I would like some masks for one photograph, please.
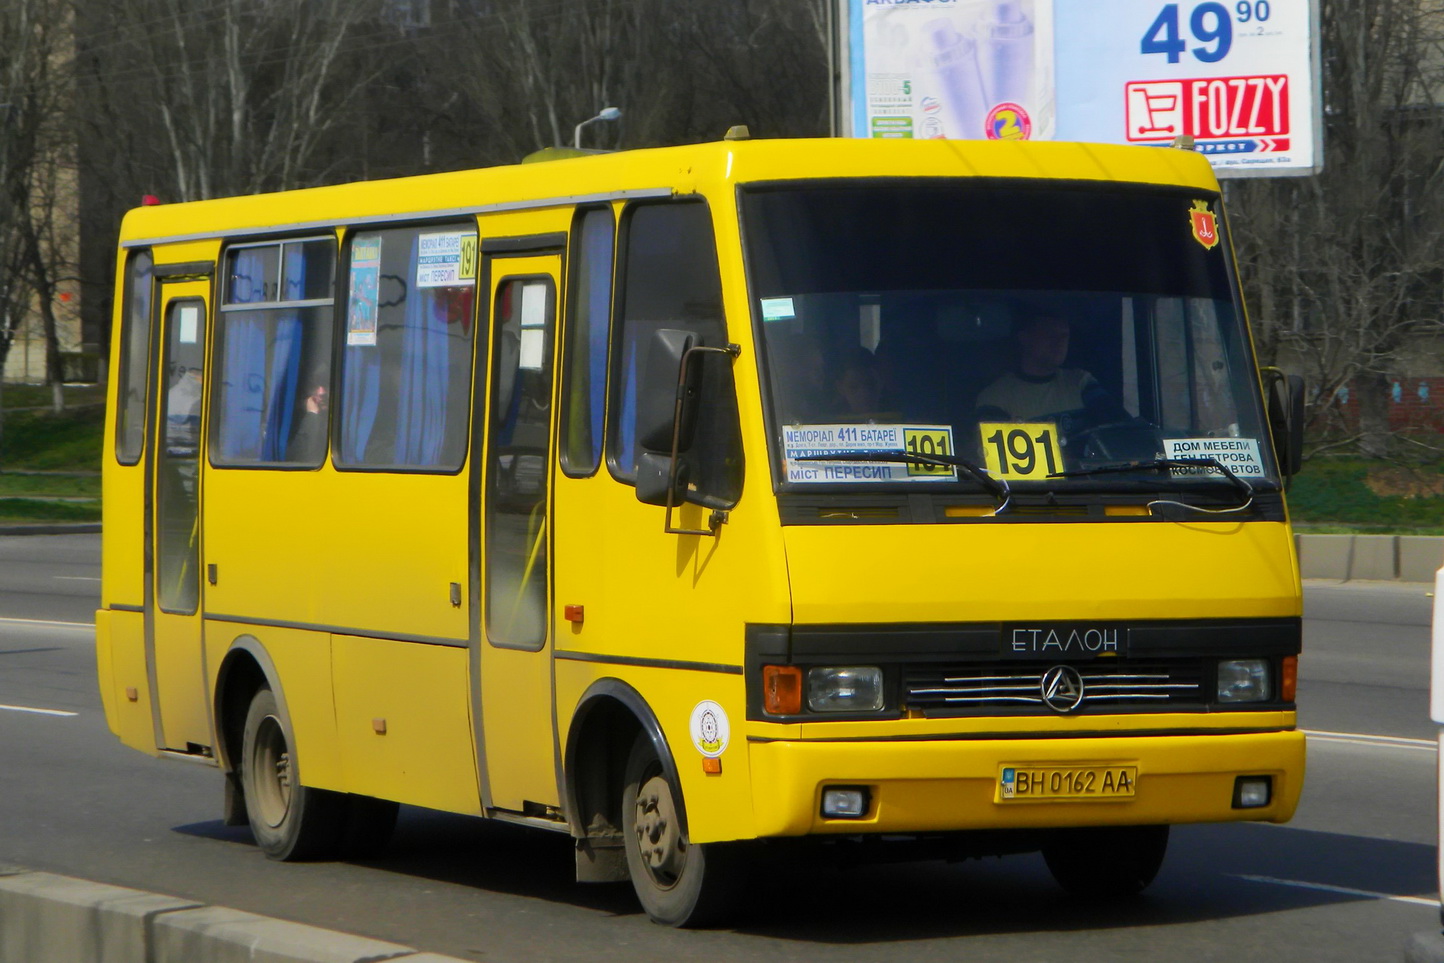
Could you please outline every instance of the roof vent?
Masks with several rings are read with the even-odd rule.
[[[735,125],[730,127],[724,136],[724,140],[729,141],[741,141],[750,139],[750,132],[747,125]]]

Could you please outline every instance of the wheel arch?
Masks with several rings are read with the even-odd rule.
[[[638,732],[645,733],[658,757],[665,776],[673,786],[681,831],[688,833],[686,805],[675,761],[657,716],[639,692],[627,683],[611,677],[593,682],[580,699],[569,726],[564,757],[564,797],[571,834],[578,839],[597,835],[594,817],[602,815],[613,832],[621,832],[620,796],[628,752]]]
[[[264,644],[252,635],[242,634],[233,641],[222,660],[215,685],[213,710],[218,732],[217,757],[224,772],[233,773],[240,753],[246,715],[255,692],[262,687],[270,689],[275,698],[282,723],[288,733],[295,734],[277,669]],[[301,781],[298,760],[293,760],[297,781]]]

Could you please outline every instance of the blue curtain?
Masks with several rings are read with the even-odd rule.
[[[380,390],[380,346],[357,345],[345,347],[343,363],[343,395],[340,445],[342,462],[358,464],[365,462],[366,449],[376,420]]]
[[[289,312],[277,318],[274,334],[266,403],[266,424],[263,447],[259,454],[261,461],[284,461],[294,413],[303,338],[302,320],[296,312]]]
[[[408,301],[401,350],[401,372],[397,401],[397,426],[394,463],[421,466],[440,464],[445,435],[449,379],[449,337],[447,321],[447,300],[434,289],[422,289]],[[416,256],[416,242],[413,240],[413,264]]]
[[[266,339],[264,318],[258,314],[228,314],[224,316],[224,356],[222,361],[219,436],[221,455],[228,460],[253,460],[260,456],[265,403],[265,373]]]

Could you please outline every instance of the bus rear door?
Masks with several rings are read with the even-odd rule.
[[[202,417],[205,392],[205,353],[210,281],[191,274],[162,279],[159,292],[160,346],[156,399],[148,428],[150,433],[146,522],[146,574],[145,623],[150,684],[154,699],[158,748],[193,752],[211,743],[202,643],[200,522]]]

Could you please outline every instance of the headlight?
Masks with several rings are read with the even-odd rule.
[[[1257,702],[1269,700],[1271,693],[1269,660],[1263,659],[1245,659],[1220,662],[1218,669],[1217,700],[1221,703]]]
[[[882,709],[884,704],[883,675],[879,667],[821,667],[809,669],[807,680],[807,698],[809,709],[818,712],[841,712],[874,711]]]

